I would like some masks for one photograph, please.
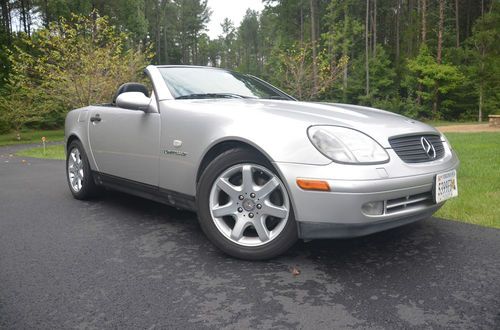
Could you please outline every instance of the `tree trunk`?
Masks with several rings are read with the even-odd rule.
[[[348,21],[349,13],[349,7],[346,5],[344,5],[344,26],[343,33],[346,39],[344,40],[342,50],[342,54],[347,57],[349,49],[347,39],[348,32],[349,26],[348,24],[349,20]],[[348,78],[348,65],[345,65],[343,71],[343,103],[347,102],[347,98]]]
[[[401,4],[401,0],[397,0],[397,4],[396,21],[396,65],[399,69],[400,48],[400,18]],[[411,13],[410,16],[411,18]]]
[[[421,25],[422,29],[421,32],[421,41],[424,45],[426,42],[426,31],[427,33],[426,26],[426,6],[427,8],[426,0],[422,0],[421,11]]]
[[[439,19],[438,34],[437,55],[437,63],[440,64],[442,63],[442,47],[443,39],[444,19],[445,0],[439,0]]]
[[[365,91],[367,97],[369,94],[369,20],[370,4],[370,0],[366,0],[366,6],[365,27],[365,64],[366,82]]]
[[[49,0],[44,0],[44,9],[45,13],[44,18],[44,24],[45,28],[48,28],[49,24],[49,23],[51,20],[51,18],[49,14],[48,1]]]
[[[301,0],[300,5],[300,46],[303,47],[304,39],[304,21],[303,4]]]
[[[24,32],[27,33],[28,33],[27,22],[27,16],[25,4],[25,0],[21,0],[20,3],[20,18]]]
[[[0,5],[2,13],[2,18],[3,28],[5,32],[7,35],[8,40],[8,44],[10,44],[11,36],[11,20],[10,11],[11,9],[9,5],[9,0],[0,0]]]
[[[459,48],[460,46],[460,36],[459,17],[459,0],[455,0],[455,20],[456,38],[456,47]]]
[[[481,83],[479,87],[479,105],[478,118],[478,122],[482,122],[482,118],[483,102],[483,84]]]
[[[377,0],[373,0],[374,7],[373,10],[373,36],[372,40],[373,46],[373,57],[376,57],[376,52],[377,34]]]
[[[313,64],[312,68],[313,72],[313,95],[317,94],[318,88],[318,80],[317,57],[317,44],[316,46],[317,38],[317,32],[316,9],[316,0],[310,0],[311,20],[311,33]]]
[[[168,41],[166,30],[166,23],[164,26],[164,35],[163,33],[164,39],[164,46],[163,44],[164,50],[164,63],[162,64],[169,64],[169,57],[168,50],[167,39]]]
[[[165,0],[161,0],[160,4],[161,16],[162,16],[160,21],[163,29],[163,50],[164,48],[163,55],[163,64],[169,64],[168,48],[167,41],[168,41],[167,34],[168,36],[167,29],[167,1]]]
[[[465,7],[466,15],[466,21],[465,32],[464,39],[466,39],[469,37],[470,21],[470,5],[469,0],[467,0],[466,3],[466,9]]]
[[[414,0],[409,0],[407,9],[409,20],[409,26],[413,28],[413,21],[414,3],[415,5]],[[412,34],[412,38],[408,44],[407,52],[411,57],[413,54],[413,49],[415,38]],[[398,0],[398,7],[400,11],[402,7],[400,1],[400,0]],[[417,36],[417,40],[418,42],[418,38]],[[399,18],[400,20],[400,15]]]
[[[157,64],[161,64],[161,33],[160,14],[160,10],[158,2],[156,5],[156,50]]]
[[[438,33],[437,56],[436,60],[439,65],[442,63],[442,46],[443,40],[444,18],[444,14],[445,0],[439,0],[439,14]],[[439,84],[440,83],[436,82],[435,90],[434,95],[435,95],[433,105],[433,113],[434,119],[438,119],[438,105],[440,96],[439,89]]]
[[[479,102],[478,117],[478,121],[482,123],[482,117],[484,98],[484,82],[481,80],[479,84]],[[480,68],[480,72],[483,73],[485,69],[484,59],[485,57],[485,48],[483,47],[481,51],[481,57]]]

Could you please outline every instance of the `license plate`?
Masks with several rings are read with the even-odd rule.
[[[458,196],[458,191],[456,170],[451,171],[439,174],[436,175],[435,194],[435,199],[436,203],[439,203],[454,197]]]

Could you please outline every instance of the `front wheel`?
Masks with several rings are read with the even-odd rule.
[[[264,158],[247,149],[232,149],[222,154],[213,160],[203,173],[198,186],[198,196],[197,200],[200,224],[207,237],[220,249],[230,255],[239,258],[253,260],[269,259],[281,254],[290,248],[297,241],[297,229],[292,206],[286,188],[271,164]]]

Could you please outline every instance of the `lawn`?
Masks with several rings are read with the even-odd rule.
[[[488,122],[489,121],[478,122],[477,120],[475,121],[461,121],[463,122],[458,121],[454,121],[436,120],[423,120],[423,122],[431,126],[435,127],[442,126],[461,125],[468,125],[487,124]]]
[[[64,137],[64,130],[32,130],[24,129],[20,132],[21,140],[18,140],[15,132],[4,134],[0,134],[0,146],[13,145],[18,144],[41,143],[42,136],[46,138],[47,142],[52,142],[63,141]]]
[[[459,197],[449,200],[441,210],[435,215],[442,218],[458,220],[464,222],[486,226],[500,228],[500,133],[485,132],[483,133],[447,133],[446,135],[459,157],[461,162],[458,172],[458,181]]]
[[[22,150],[16,153],[16,156],[25,157],[41,158],[54,159],[64,160],[66,159],[64,147],[63,145],[51,145],[45,147],[45,154],[43,147],[39,147],[27,149]]]

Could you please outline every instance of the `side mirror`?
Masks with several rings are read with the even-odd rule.
[[[138,110],[148,112],[149,106],[151,100],[141,92],[127,92],[119,94],[116,100],[116,105],[119,107],[132,110]]]

